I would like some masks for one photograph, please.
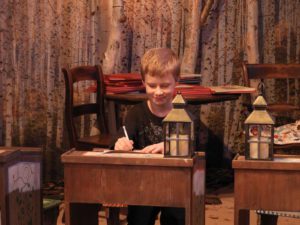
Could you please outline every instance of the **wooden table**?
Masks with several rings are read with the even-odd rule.
[[[146,94],[140,93],[133,94],[131,93],[129,94],[106,94],[105,98],[108,100],[108,124],[110,133],[116,133],[117,130],[120,124],[119,125],[118,116],[118,109],[116,109],[116,105],[123,104],[130,105],[139,103],[146,100],[147,98]],[[237,100],[241,94],[201,94],[197,95],[185,95],[184,97],[188,105],[198,105],[210,103],[228,101],[233,100]]]
[[[274,161],[263,161],[245,160],[244,156],[239,156],[237,159],[233,160],[233,167],[235,170],[235,218],[234,216],[235,225],[249,225],[249,210],[260,210],[283,211],[300,211],[300,157],[296,156],[292,158],[287,156],[275,155]]]
[[[204,209],[205,179],[205,164],[204,153],[197,153],[194,157],[189,159],[177,158],[164,158],[159,154],[123,153],[84,152],[80,151],[71,150],[62,155],[62,161],[64,165],[64,170],[66,215],[66,225],[81,225],[97,224],[97,213],[87,217],[77,209],[82,205],[77,203],[120,203],[130,205],[145,205],[171,207],[180,207],[185,208],[186,215],[185,217],[186,225],[204,225],[205,218]],[[92,217],[94,221],[87,222]]]
[[[41,168],[42,152],[40,148],[18,147],[0,147],[0,207],[1,211],[0,218],[0,224],[4,225],[27,224],[38,225],[42,224],[42,207],[41,184],[42,173]]]
[[[239,98],[240,94],[201,94],[197,95],[185,95],[184,97],[187,103],[193,105],[198,105],[216,102],[219,102],[231,100],[235,100]],[[135,104],[143,101],[147,99],[147,98],[146,94],[140,93],[136,94],[106,94],[106,99],[109,100],[113,101],[120,104]]]

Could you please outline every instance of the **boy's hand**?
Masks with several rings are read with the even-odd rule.
[[[142,149],[141,152],[148,153],[163,153],[164,147],[164,142],[161,142],[156,144],[150,145]]]
[[[129,140],[125,137],[121,137],[123,138],[119,138],[115,144],[114,149],[114,150],[118,150],[129,151],[133,149],[133,141],[131,140]]]

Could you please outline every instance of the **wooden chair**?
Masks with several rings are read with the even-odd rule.
[[[261,80],[257,88],[259,93],[266,97],[265,94],[266,89],[264,81],[267,79],[300,79],[300,64],[248,64],[247,62],[243,62],[242,66],[243,74],[244,81],[246,86],[250,86],[250,79],[256,79]],[[285,102],[270,102],[266,99],[268,103],[268,110],[275,118],[281,114],[286,113],[291,114],[291,112],[295,111],[300,109],[299,105],[287,101]],[[262,223],[275,224],[277,223],[277,216],[283,216],[296,218],[300,218],[300,214],[293,212],[285,212],[271,211],[257,210],[257,213],[262,216],[261,221]],[[280,145],[274,144],[274,152],[276,153],[285,154],[291,151],[293,155],[294,153],[300,153],[300,144],[296,143],[294,144],[290,144]]]
[[[108,148],[111,138],[108,132],[107,124],[105,115],[104,98],[104,84],[102,71],[100,66],[79,66],[71,69],[63,68],[62,71],[64,75],[65,81],[65,118],[69,137],[70,147],[82,150],[90,150],[97,147],[104,148]],[[85,82],[86,81],[92,81],[96,83],[96,93],[95,91],[96,98],[95,102],[90,102],[77,105],[74,101],[74,83]],[[95,114],[98,127],[101,133],[97,135],[86,135],[80,138],[77,128],[76,122],[78,122],[78,118],[82,116],[87,117]]]
[[[243,76],[246,86],[250,86],[250,79],[256,79],[261,80],[257,88],[259,93],[266,97],[265,94],[266,89],[264,81],[267,79],[300,79],[300,64],[248,64],[247,62],[243,62],[242,68],[243,70]],[[267,98],[268,106],[268,111],[276,118],[285,113],[291,116],[291,113],[300,109],[299,104],[292,103],[288,101],[284,102],[269,102]],[[274,144],[274,153],[283,153],[292,149],[297,151],[300,150],[300,144],[294,144],[278,145]],[[291,92],[294,92],[293,95],[297,95],[296,91],[292,88]]]
[[[107,121],[105,114],[104,97],[104,84],[103,75],[101,67],[96,65],[97,66],[80,66],[69,69],[64,67],[62,70],[65,80],[65,117],[69,139],[70,148],[75,148],[78,150],[91,150],[94,148],[108,148],[111,140],[111,136],[108,132]],[[87,102],[78,104],[74,101],[75,91],[74,84],[79,83],[80,82],[90,82],[90,87],[96,87],[96,91],[87,91],[87,93],[92,93],[96,95],[95,102]],[[85,121],[90,121],[89,117],[93,115],[96,117],[96,122],[97,126],[100,130],[100,134],[94,135],[85,135],[80,137],[78,130],[78,123],[83,115]],[[119,216],[120,207],[109,207],[108,203],[106,206],[106,212],[107,224],[112,225],[120,225]],[[96,206],[94,209],[90,209],[89,211],[94,210],[98,211]]]

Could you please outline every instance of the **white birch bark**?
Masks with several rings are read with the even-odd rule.
[[[250,0],[248,3],[248,7],[247,14],[248,12],[247,23],[247,44],[246,48],[247,52],[248,60],[249,63],[258,63],[259,58],[258,43],[258,1],[256,0]]]
[[[0,120],[0,145],[4,145],[3,136],[4,126],[3,128],[4,122],[3,123],[4,117],[4,106],[3,108],[4,102],[4,88],[3,83],[4,85],[5,68],[4,64],[5,60],[5,57],[8,57],[4,55],[5,50],[4,43],[5,37],[5,33],[9,32],[8,31],[7,25],[7,21],[4,19],[6,18],[5,11],[0,11],[0,61],[3,63],[0,63],[0,74],[2,74],[2,76],[0,76]],[[3,2],[3,6],[5,9],[7,2],[6,4],[5,0]]]
[[[145,50],[144,51],[143,24],[143,19],[142,14],[143,16],[142,7],[143,9],[145,3],[137,3],[140,1],[136,0],[135,1],[133,7],[133,12],[132,25],[133,29],[132,44],[132,57],[131,68],[131,72],[135,72],[139,71],[140,65],[140,60]]]
[[[205,3],[201,12],[200,19],[200,26],[204,24],[205,23],[210,11],[213,4],[214,4],[214,0],[207,0]]]
[[[64,110],[65,106],[64,91],[65,91],[64,78],[62,73],[59,69],[57,83],[55,84],[56,86],[56,92],[57,110],[56,119],[57,117],[56,126],[56,136],[53,137],[54,139],[55,146],[59,149],[63,148],[64,117]],[[62,11],[62,3],[60,2],[56,2],[56,4],[54,4],[55,15],[61,15]],[[61,66],[60,65],[61,53],[61,49],[60,48],[56,55],[57,65]],[[56,47],[60,47],[61,43],[61,39],[59,36],[57,39]],[[61,27],[54,27],[55,31],[55,33],[61,33]],[[59,24],[59,19],[55,18],[56,23]]]
[[[276,26],[275,19],[275,2],[271,0],[268,0],[261,2],[262,7],[262,11],[264,15],[271,15],[269,16],[264,16],[263,19],[263,43],[264,49],[263,47],[262,53],[263,63],[275,63],[275,30]],[[275,97],[275,91],[274,86],[276,81],[272,79],[268,79],[264,81],[266,85],[266,97],[269,101],[273,101]]]
[[[46,59],[46,78],[44,81],[44,85],[46,88],[46,97],[47,95],[46,108],[46,141],[47,145],[51,146],[52,140],[53,139],[54,123],[53,119],[54,117],[54,92],[54,63],[55,49],[52,48],[52,46],[55,46],[55,40],[53,40],[53,29],[52,25],[49,21],[53,21],[53,16],[51,12],[52,11],[47,10],[47,5],[43,5],[44,7],[44,15],[49,19],[45,20],[44,26],[48,29],[47,37],[48,41],[45,47]]]
[[[246,41],[247,39],[246,50],[248,62],[249,63],[258,63],[259,61],[258,39],[258,1],[256,0],[249,0],[248,4],[247,13],[247,34]],[[257,88],[258,84],[259,84],[259,80],[251,80],[250,82],[250,86],[253,87]],[[256,94],[252,94],[252,98],[253,98],[257,95]]]
[[[114,73],[116,64],[120,56],[121,40],[121,27],[123,22],[124,24],[125,20],[124,9],[123,0],[113,0],[112,3],[112,9],[111,27],[107,48],[104,54],[103,67],[103,72],[107,74]]]
[[[183,54],[181,70],[182,73],[194,73],[195,69],[198,52],[199,46],[200,24],[200,0],[188,0],[189,2],[187,11],[188,9],[189,16],[187,17],[187,21],[185,33],[186,33],[185,40],[184,52]]]
[[[235,66],[233,63],[235,60],[235,54],[237,51],[237,40],[236,36],[238,28],[235,20],[237,12],[241,10],[238,5],[236,1],[228,1],[226,5],[225,12],[226,24],[225,22],[224,40],[225,44],[224,51],[224,83],[229,84],[237,84],[233,82],[235,80],[233,68]],[[236,137],[235,135],[237,130],[238,130],[239,118],[241,114],[241,99],[234,101],[229,101],[225,102],[225,109],[224,132],[224,136],[223,140],[224,144],[224,154],[229,154],[229,151],[233,152],[237,149],[234,149],[234,141]]]
[[[215,62],[216,54],[218,53],[217,48],[217,38],[216,36],[218,28],[219,27],[215,25],[218,20],[218,14],[217,10],[211,12],[211,14],[208,18],[206,23],[202,25],[201,36],[202,34],[202,45],[201,69],[202,81],[201,85],[206,86],[212,86],[215,79]],[[210,128],[211,118],[211,113],[213,104],[207,104],[205,105],[201,105],[201,112],[200,116],[201,120],[204,125],[206,134],[201,139],[201,143],[203,144],[208,140],[204,139],[207,138],[207,128]],[[216,1],[212,7],[216,9],[218,5]]]
[[[296,46],[295,52],[298,53],[300,52],[300,25],[299,18],[300,8],[300,4],[295,3],[294,10],[295,8],[295,11],[293,15],[293,25],[295,36],[296,43],[298,43]],[[300,93],[300,84],[299,79],[296,79],[295,84],[295,93],[299,93]],[[300,98],[299,94],[295,97],[295,105],[300,105]],[[295,58],[295,62],[300,63],[300,54],[296,54]],[[298,114],[299,115],[299,111]],[[299,118],[299,116],[297,117]]]
[[[181,28],[182,18],[182,11],[183,13],[182,5],[182,1],[180,0],[171,0],[170,6],[171,8],[172,16],[171,35],[171,48],[175,53],[179,55],[180,51],[181,43],[180,41],[181,35],[182,26]]]
[[[97,53],[100,60],[95,61],[98,63],[103,60],[105,51],[106,51],[108,45],[108,41],[110,34],[111,23],[110,22],[112,19],[112,0],[109,1],[105,0],[96,0],[97,2],[97,12],[96,10],[97,22],[96,26],[97,32],[96,36],[97,40],[96,42],[97,48]]]
[[[12,80],[14,79],[8,76],[12,76],[11,72],[6,78],[6,86],[5,105],[5,115],[4,113],[5,121],[5,146],[12,146],[12,141],[13,115],[12,107],[13,103],[13,84]]]

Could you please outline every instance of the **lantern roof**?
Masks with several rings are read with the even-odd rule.
[[[184,107],[186,103],[179,91],[172,101],[173,107],[173,108],[169,113],[164,119],[163,122],[192,122],[192,120],[190,116],[186,110],[185,111]]]
[[[257,97],[253,103],[254,108],[266,108],[267,106],[267,104],[263,96],[261,96],[261,95]]]
[[[274,125],[274,121],[273,119],[266,109],[267,108],[267,104],[263,96],[258,96],[254,102],[253,104],[254,108],[254,109],[245,121],[245,124],[261,124],[270,125]]]
[[[164,118],[163,122],[192,122],[192,120],[189,115],[186,111],[185,109],[181,108],[173,108],[168,115]]]
[[[172,103],[175,108],[179,107],[183,108],[186,104],[186,103],[183,97],[180,92],[177,92],[177,94],[174,98],[172,102]]]

